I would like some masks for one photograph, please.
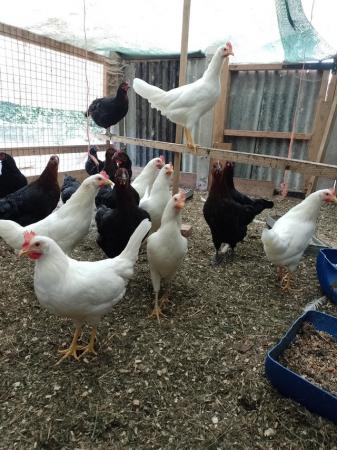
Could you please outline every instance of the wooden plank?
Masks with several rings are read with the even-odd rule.
[[[323,161],[325,157],[327,148],[333,127],[336,122],[337,114],[337,90],[335,90],[335,95],[331,107],[322,138],[316,157],[316,161],[319,162]],[[318,175],[314,174],[310,179],[308,184],[307,195],[314,191],[317,183],[317,176]],[[330,177],[326,176],[328,178],[332,178],[337,179],[337,174],[333,175],[335,176]]]
[[[293,171],[318,176],[323,176],[329,178],[337,178],[337,166],[302,160],[290,159],[282,157],[242,152],[233,150],[223,150],[222,147],[225,144],[217,144],[216,148],[198,146],[195,153],[188,149],[186,145],[180,144],[120,136],[113,136],[114,142],[122,142],[126,144],[130,144],[182,153],[191,153],[200,156],[209,156],[217,159],[222,158],[230,161],[234,161],[247,164]]]
[[[331,106],[331,102],[326,101],[327,89],[329,81],[330,72],[325,71],[321,73],[322,79],[315,109],[315,114],[313,122],[312,131],[312,136],[310,141],[309,141],[307,150],[308,160],[315,161],[324,130],[324,125],[326,122]],[[304,190],[307,191],[309,186],[311,176],[304,177]]]
[[[230,64],[229,66],[229,70],[232,71],[248,71],[267,70],[279,70],[283,69],[283,65],[279,63],[268,63],[264,64],[262,63],[260,64]]]
[[[226,129],[224,129],[224,135],[227,136],[245,137],[260,138],[286,139],[291,139],[291,132],[272,131],[252,130],[227,129]],[[294,139],[299,140],[310,140],[313,134],[310,133],[294,133]]]
[[[221,83],[221,91],[220,96],[214,108],[213,121],[212,139],[212,143],[222,143],[224,135],[224,129],[226,125],[227,121],[228,103],[228,98],[230,87],[230,82],[229,61],[227,57],[223,65],[220,77]]]
[[[39,35],[23,29],[9,25],[1,23],[0,30],[0,34],[5,36],[34,44],[52,49],[53,50],[69,54],[91,60],[92,61],[100,63],[103,63],[109,59],[97,54],[91,51],[86,52],[86,50],[72,45],[60,42],[54,39]]]
[[[181,44],[180,63],[179,70],[179,86],[186,85],[186,79],[188,51],[189,22],[190,20],[190,8],[191,0],[184,0],[183,11],[182,29]],[[175,153],[174,160],[173,189],[172,187],[173,194],[178,193],[178,188],[180,175],[181,157],[181,153]],[[179,144],[182,142],[182,127],[178,125],[176,127],[176,133],[175,142]]]
[[[73,145],[71,146],[52,146],[30,147],[6,148],[0,148],[0,152],[5,152],[9,154],[14,157],[19,156],[27,156],[50,155],[57,154],[78,153],[87,152],[89,146],[85,145]],[[103,143],[98,145],[96,145],[101,151],[105,151],[106,147]]]

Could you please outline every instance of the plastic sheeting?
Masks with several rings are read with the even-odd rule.
[[[337,9],[337,3],[332,0],[315,0],[313,20],[313,29],[308,20],[313,0],[291,0],[261,0],[254,2],[246,0],[213,0],[209,3],[202,0],[192,0],[189,37],[189,53],[231,40],[235,50],[234,62],[260,62],[303,61],[303,55],[320,59],[332,53],[337,46],[337,37],[335,31],[335,20]],[[84,15],[83,0],[48,2],[48,8],[45,0],[31,0],[27,2],[20,0],[11,0],[1,12],[1,21],[81,47],[85,47],[84,32],[84,21],[86,32],[88,49],[107,55],[112,51],[120,51],[125,55],[132,54],[153,55],[175,54],[180,52],[181,28],[183,0],[148,0],[141,2],[137,0],[128,0],[128,2],[112,2],[108,0],[85,0],[86,14]]]

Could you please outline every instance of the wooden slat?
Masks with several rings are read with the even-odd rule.
[[[247,164],[293,171],[318,176],[323,176],[329,178],[337,178],[337,166],[301,160],[289,159],[282,157],[249,153],[231,150],[223,150],[222,147],[227,144],[219,144],[214,148],[204,147],[198,146],[195,153],[182,144],[164,142],[119,136],[113,136],[113,142],[122,142],[126,144],[130,144],[182,153],[191,153],[200,156],[209,156],[213,158],[222,158],[230,161],[234,161]]]
[[[291,139],[291,132],[272,131],[252,130],[227,129],[226,129],[223,132],[225,136],[247,137],[258,138],[263,138],[284,139]],[[294,139],[299,140],[310,140],[313,134],[310,133],[294,133]]]
[[[9,37],[34,44],[44,47],[49,48],[56,51],[73,55],[94,61],[99,63],[103,63],[109,59],[97,54],[91,51],[86,52],[86,50],[72,45],[60,42],[54,39],[39,35],[23,29],[2,23],[0,23],[0,34]]]
[[[223,142],[224,133],[224,129],[226,125],[227,120],[228,102],[228,98],[230,87],[230,82],[229,61],[227,57],[223,65],[220,77],[221,81],[221,93],[219,98],[215,106],[214,111],[213,117],[212,144],[217,143]]]
[[[18,156],[30,156],[49,155],[56,154],[77,153],[86,152],[88,149],[87,145],[73,145],[71,146],[51,146],[31,147],[5,148],[0,148],[0,152],[6,152],[13,156],[13,157]],[[100,145],[96,145],[102,152],[107,148],[102,144],[98,144]]]
[[[232,71],[248,71],[267,70],[279,70],[283,69],[283,65],[279,63],[267,63],[265,64],[230,64],[229,66],[229,70]]]
[[[182,27],[181,46],[180,63],[179,70],[179,87],[186,84],[188,49],[189,22],[190,20],[190,8],[191,0],[184,0],[183,13]],[[178,188],[180,176],[181,157],[181,153],[175,153],[174,158],[174,166],[173,185],[172,190],[174,194],[178,192]],[[178,125],[176,127],[176,133],[175,142],[179,144],[182,142],[182,127]]]
[[[333,127],[336,122],[337,114],[337,90],[335,90],[335,94],[324,130],[322,138],[316,157],[316,161],[319,162],[323,161],[325,157],[327,148]],[[313,174],[313,175],[310,179],[308,184],[307,195],[314,191],[317,183],[317,174]],[[337,174],[333,175],[335,176],[329,177],[326,178],[332,178],[337,179]]]

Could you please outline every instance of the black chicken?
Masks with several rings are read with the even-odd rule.
[[[107,173],[112,181],[115,182],[115,176],[118,168],[122,168],[126,169],[128,173],[129,179],[131,179],[132,173],[132,164],[130,159],[126,152],[116,150],[112,153],[114,147],[107,149],[105,162],[104,169]],[[97,207],[104,205],[113,210],[116,206],[116,193],[115,186],[112,190],[110,186],[106,186],[101,188],[96,197],[95,202]],[[131,185],[130,188],[131,191],[138,206],[140,198],[138,193]]]
[[[221,250],[222,244],[228,244],[231,249],[233,255],[236,244],[243,240],[247,232],[247,226],[261,210],[261,205],[253,205],[241,204],[234,200],[232,196],[229,188],[224,181],[224,170],[218,161],[212,168],[212,185],[207,199],[203,208],[203,213],[206,221],[210,229],[216,253],[213,262],[217,265],[223,262],[226,253]]]
[[[94,175],[101,172],[102,168],[103,170],[104,162],[98,159],[97,151],[98,150],[96,146],[92,146],[89,150],[87,160],[85,164],[85,169],[89,176]]]
[[[85,114],[86,117],[91,116],[94,122],[99,126],[104,128],[108,131],[107,129],[111,126],[116,124],[125,117],[128,111],[129,102],[127,92],[129,88],[129,84],[125,81],[120,84],[117,91],[116,96],[108,96],[96,99],[91,103],[88,109]]]
[[[81,183],[75,178],[69,175],[65,175],[62,187],[61,188],[61,198],[63,203],[66,203],[76,191],[79,187]]]
[[[52,155],[49,160],[46,167],[38,179],[33,182],[0,200],[0,219],[10,219],[24,226],[31,224],[43,219],[51,213],[56,207],[59,201],[60,195],[60,189],[57,178],[58,173],[59,159],[57,155]]]
[[[19,170],[13,157],[6,153],[0,151],[0,199],[10,194],[27,185],[27,180],[25,176]]]
[[[120,254],[126,246],[130,237],[141,221],[146,218],[151,218],[145,210],[141,209],[135,201],[133,192],[130,185],[130,180],[128,172],[125,168],[120,168],[116,171],[115,178],[115,184],[114,188],[116,197],[116,207],[112,210],[104,205],[99,208],[95,216],[98,233],[97,243],[109,258],[113,258]]]
[[[275,204],[271,201],[259,198],[260,199],[254,199],[236,190],[234,184],[234,171],[235,163],[226,161],[223,173],[223,179],[229,190],[230,194],[235,201],[241,204],[246,205],[251,205],[255,207],[258,214],[265,209],[272,208]]]

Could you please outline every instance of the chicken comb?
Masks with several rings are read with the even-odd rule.
[[[101,176],[105,179],[110,179],[106,171],[102,170],[100,173]]]
[[[165,157],[162,155],[160,155],[159,158],[162,162],[164,165],[165,163]]]
[[[36,233],[33,231],[25,231],[24,234],[24,241],[22,245],[22,248],[27,248],[30,244],[31,240],[36,236]]]
[[[331,187],[333,188],[329,188],[329,190],[331,194],[336,196],[336,192],[335,187]]]
[[[232,51],[232,45],[230,41],[228,41],[227,43],[226,41],[226,46],[231,53]]]

